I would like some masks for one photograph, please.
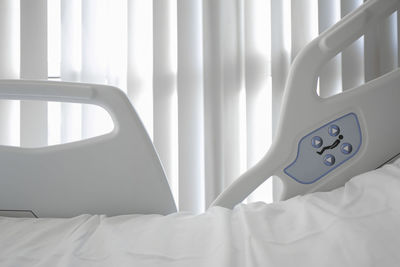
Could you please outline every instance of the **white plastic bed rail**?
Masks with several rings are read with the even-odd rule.
[[[303,49],[295,59],[289,73],[276,138],[268,152],[261,161],[240,177],[217,198],[211,206],[216,205],[231,208],[242,201],[256,188],[268,178],[275,175],[282,179],[283,187],[282,200],[296,195],[310,192],[330,190],[343,185],[349,178],[366,171],[376,168],[389,159],[400,152],[400,71],[396,70],[384,76],[338,95],[327,98],[322,98],[317,95],[316,88],[317,80],[321,67],[337,54],[364,34],[370,26],[379,22],[398,9],[399,0],[369,0],[335,25],[323,33]],[[361,133],[360,147],[357,152],[339,166],[335,166],[336,162],[328,173],[314,181],[303,183],[296,181],[296,175],[290,174],[290,166],[297,160],[302,159],[302,153],[312,153],[303,151],[305,146],[311,145],[309,138],[320,133],[334,121],[341,122],[341,117],[352,114],[358,119]],[[307,166],[303,166],[300,171],[312,173],[313,168],[325,168],[322,164],[325,159],[328,165],[335,161],[331,158],[322,158],[328,153],[338,153],[339,145],[336,150],[327,148],[319,160],[314,160]],[[333,147],[333,140],[329,139],[324,145],[328,142]],[[344,142],[350,133],[342,136]]]
[[[119,89],[109,86],[60,82],[13,80],[0,80],[0,99],[37,100],[94,104],[102,107],[110,114],[115,128],[108,134],[76,142],[39,148],[31,148],[0,146],[0,210],[7,214],[30,211],[39,217],[69,217],[87,213],[113,215],[143,213],[166,214],[177,211],[162,167],[150,139],[127,96]]]

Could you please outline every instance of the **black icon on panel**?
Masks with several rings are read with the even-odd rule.
[[[339,135],[338,137],[339,138],[335,140],[331,145],[323,147],[322,150],[316,152],[320,155],[322,155],[325,150],[326,150],[332,149],[338,146],[343,138],[343,135]]]

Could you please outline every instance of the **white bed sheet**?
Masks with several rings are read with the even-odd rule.
[[[316,193],[272,204],[257,203],[239,206],[233,210],[216,207],[200,215],[179,213],[167,216],[147,215],[132,215],[112,217],[84,215],[69,219],[22,219],[0,217],[0,266],[181,266],[336,266],[400,266],[400,162],[396,163],[354,178],[342,188],[326,193]]]

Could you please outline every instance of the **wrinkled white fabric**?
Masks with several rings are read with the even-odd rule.
[[[0,266],[131,266],[242,266],[369,266],[400,266],[400,161],[395,164],[385,166],[381,169],[360,175],[352,179],[342,188],[326,193],[316,193],[272,204],[257,203],[239,206],[232,210],[216,207],[200,215],[178,213],[167,216],[151,215],[131,215],[112,217],[84,215],[69,219],[24,219],[0,217]]]

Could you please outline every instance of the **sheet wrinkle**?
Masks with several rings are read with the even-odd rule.
[[[89,220],[91,220],[92,217],[88,215],[81,215],[76,217],[73,219],[78,218],[83,218],[83,221],[79,222],[78,224],[73,227],[68,235],[68,237],[73,237],[75,233],[76,233],[81,229],[83,225],[87,224]]]
[[[376,214],[386,210],[388,207],[385,200],[384,202],[380,201],[375,202],[373,206],[369,206],[368,210],[363,209],[363,210],[357,212],[354,206],[358,204],[361,200],[363,196],[360,196],[354,199],[349,202],[341,206],[336,206],[331,203],[327,202],[323,202],[319,203],[313,201],[313,202],[308,203],[317,209],[322,212],[330,215],[335,217],[339,217],[345,219],[356,218],[360,218]]]
[[[205,214],[193,216],[193,215],[188,216],[184,213],[182,217],[177,216],[179,213],[172,218],[169,216],[151,218],[150,223],[137,225],[136,217],[130,220],[131,224],[123,223],[131,226],[129,229],[119,226],[110,227],[116,235],[116,241],[121,251],[135,255],[151,255],[167,257],[173,259],[190,259],[203,257],[212,254],[216,250],[224,248],[227,242],[217,242],[222,240],[214,236],[215,242],[210,242],[202,244],[200,239],[209,240],[213,240],[213,233],[221,233],[219,226],[226,227],[226,223],[217,222],[212,221],[219,218],[219,214],[215,217]],[[175,246],[181,246],[178,244],[189,244],[201,248],[202,253],[197,252],[195,253],[191,250],[187,248],[182,251],[170,249],[170,242],[175,244]],[[178,233],[175,235],[166,237],[164,233],[164,229],[168,229],[171,233]],[[153,243],[150,247],[148,243],[151,236],[157,236],[157,240],[153,239]],[[190,235],[186,234],[182,236],[182,233],[193,233]],[[202,231],[195,231],[199,229],[200,226]],[[208,224],[200,224],[203,221]],[[106,219],[110,224],[109,218]]]
[[[256,217],[250,214],[242,219],[245,226],[241,226],[246,228],[249,233],[253,238],[258,240],[258,236],[262,236],[266,240],[271,243],[280,244],[287,244],[303,238],[306,236],[322,231],[331,221],[334,217],[327,217],[322,214],[308,211],[304,207],[305,203],[300,202],[295,205],[288,206],[287,212],[291,215],[290,212],[296,211],[296,216],[285,216],[282,218],[276,218],[276,216],[268,216],[269,208],[268,204],[263,211],[259,210],[257,214],[260,218],[256,221],[250,221]],[[261,225],[258,227],[254,227],[254,225]],[[290,219],[291,223],[287,223]]]
[[[165,255],[156,254],[152,253],[150,254],[131,252],[125,252],[130,255],[141,259],[155,260],[154,259],[172,262],[186,261],[190,260],[199,259],[202,257],[198,256],[189,256],[173,257]]]
[[[274,223],[265,216],[267,228],[265,232],[273,234],[264,237],[267,242],[276,244],[285,245],[306,239],[318,234],[327,230],[341,220],[349,219],[353,219],[353,220],[365,218],[388,212],[390,209],[386,204],[385,199],[379,198],[384,201],[375,201],[376,204],[371,211],[371,205],[366,212],[358,213],[353,209],[365,196],[365,192],[364,188],[358,188],[354,185],[350,185],[343,192],[342,199],[344,199],[339,206],[336,206],[331,203],[334,198],[330,197],[334,192],[314,194],[315,198],[311,195],[298,198],[296,204],[303,206],[314,207],[314,213],[310,213],[309,211],[303,209],[303,212],[299,213],[300,217],[307,218],[308,221],[315,219],[319,220],[318,224],[321,228],[310,231],[303,231],[303,235],[299,235],[294,232],[290,233],[291,238],[283,237],[281,234],[285,232],[285,230],[290,232],[290,229],[282,229],[279,231],[273,231],[275,227]],[[254,240],[259,240],[249,227],[250,223],[243,212],[242,216],[243,228],[247,230],[252,235]],[[357,192],[356,195],[351,198],[345,196],[351,194],[351,190]],[[318,198],[318,194],[323,194],[327,196],[324,198]],[[376,194],[370,194],[372,198],[376,198]],[[368,190],[372,192],[376,190],[372,188]],[[280,212],[280,216],[284,213]],[[382,194],[378,194],[379,197]],[[335,210],[331,208],[337,208]],[[320,212],[321,214],[315,213]]]
[[[348,182],[346,187],[326,193],[316,193],[269,205],[260,203],[241,205],[232,210],[217,207],[209,209],[206,213],[198,215],[179,213],[167,216],[155,215],[128,215],[115,217],[95,216],[86,215],[70,219],[9,220],[0,218],[0,267],[17,266],[58,266],[62,267],[113,266],[222,266],[353,266],[398,266],[400,255],[396,252],[400,245],[400,235],[398,229],[400,222],[400,211],[398,207],[400,202],[400,167],[388,167],[358,176]],[[11,232],[18,232],[18,238],[12,238]]]
[[[78,219],[82,217],[84,221],[80,221],[70,232],[65,234],[59,241],[56,247],[52,247],[45,257],[41,257],[34,266],[36,267],[44,266],[48,266],[47,262],[52,258],[56,259],[58,261],[62,261],[63,256],[65,256],[69,250],[67,245],[69,241],[75,243],[82,241],[81,247],[77,245],[76,250],[82,249],[80,248],[85,245],[86,240],[82,240],[82,237],[75,237],[74,234],[78,234],[79,236],[79,231],[84,231],[83,235],[84,234],[88,234],[87,229],[89,229],[89,239],[91,235],[90,232],[91,228],[93,230],[92,234],[98,229],[98,225],[93,228],[87,226],[99,217],[98,215],[91,216],[89,215],[80,215],[69,220],[74,220]],[[93,259],[86,259],[82,257],[80,259],[93,261]],[[56,221],[61,219],[51,219]],[[43,220],[42,218],[37,220]],[[75,253],[71,253],[75,256]],[[56,266],[59,264],[55,265]]]
[[[81,240],[80,244],[73,253],[74,256],[82,260],[91,261],[101,261],[109,258],[112,252],[108,249],[111,243],[115,243],[113,239],[113,235],[110,235],[107,227],[104,222],[105,215],[94,215],[91,219],[95,222],[87,221],[83,226],[89,225],[88,229],[83,229],[84,233],[76,241]]]

